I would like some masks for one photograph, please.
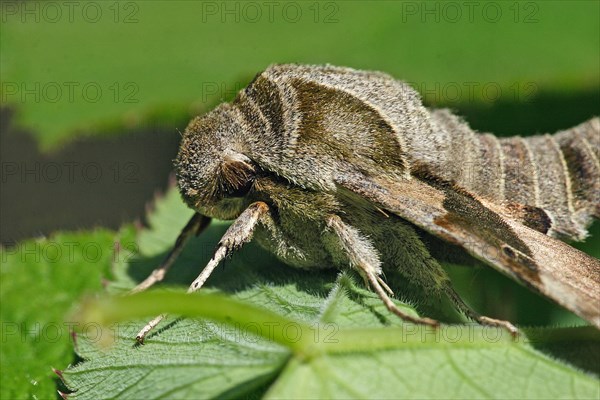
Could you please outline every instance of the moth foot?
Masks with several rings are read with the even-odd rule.
[[[410,322],[415,324],[431,326],[435,328],[439,327],[440,323],[436,320],[424,317],[415,317],[407,314],[398,308],[395,304],[391,304],[385,301],[384,302],[389,311],[401,318],[404,321]]]
[[[394,292],[393,291],[385,282],[379,275],[377,278],[378,281],[386,292],[391,296],[394,296]]]
[[[163,280],[166,273],[166,269],[160,268],[153,271],[147,278],[132,289],[130,293],[133,294],[138,293],[145,290],[154,285],[154,284]]]
[[[141,345],[143,346],[146,335],[155,327],[165,318],[166,314],[161,314],[150,321],[144,326],[136,336],[136,342]]]
[[[495,319],[483,316],[479,316],[478,320],[481,324],[490,326],[494,326],[506,329],[510,333],[513,338],[517,338],[519,331],[514,325],[507,321]]]
[[[427,318],[416,318],[416,320],[412,322],[414,322],[419,324],[431,326],[435,328],[439,327],[440,325],[439,321],[433,319]]]

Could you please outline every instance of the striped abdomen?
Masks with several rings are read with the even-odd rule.
[[[600,218],[600,119],[594,118],[575,127],[553,134],[538,135],[525,138],[520,137],[498,138],[490,134],[476,134],[463,122],[446,110],[432,112],[433,124],[451,134],[452,142],[448,162],[453,160],[459,168],[448,168],[445,177],[454,180],[471,191],[499,203],[508,202],[534,206],[544,209],[552,221],[549,234],[565,239],[582,240],[586,235],[586,229],[591,222],[592,217]]]

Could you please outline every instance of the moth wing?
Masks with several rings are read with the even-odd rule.
[[[384,209],[449,242],[460,246],[470,254],[528,287],[544,295],[588,321],[600,329],[600,262],[567,244],[528,227],[511,217],[514,213],[503,207],[480,198],[450,183],[439,181],[427,181],[415,178],[400,181],[371,177],[357,171],[353,174],[341,174],[336,177],[339,194],[359,202],[365,199],[377,206]]]

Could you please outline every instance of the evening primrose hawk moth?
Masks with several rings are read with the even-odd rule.
[[[304,268],[354,268],[380,297],[390,311],[411,322],[436,325],[437,321],[405,315],[390,299],[391,290],[381,278],[383,270],[395,269],[406,279],[433,295],[447,295],[461,312],[482,324],[504,326],[515,334],[517,330],[511,323],[482,316],[465,304],[452,287],[447,275],[422,238],[430,234],[464,251],[568,309],[600,328],[600,262],[557,239],[583,240],[593,217],[600,218],[600,125],[598,117],[554,135],[502,138],[473,131],[465,122],[447,110],[430,110],[422,105],[419,95],[408,85],[383,73],[323,65],[273,65],[258,75],[235,99],[192,121],[186,128],[175,164],[179,189],[185,202],[196,211],[164,263],[133,291],[143,290],[162,279],[189,237],[200,232],[212,218],[235,220],[221,240],[213,258],[188,290],[198,290],[223,258],[253,238],[289,265]],[[140,341],[162,316],[151,321],[137,336]]]

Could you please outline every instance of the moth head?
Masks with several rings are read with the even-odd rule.
[[[189,206],[204,215],[220,219],[234,219],[246,208],[249,202],[247,196],[253,185],[257,166],[242,152],[242,126],[237,115],[228,104],[223,104],[204,116],[198,117],[191,121],[184,133],[175,164],[178,186],[183,198]]]

